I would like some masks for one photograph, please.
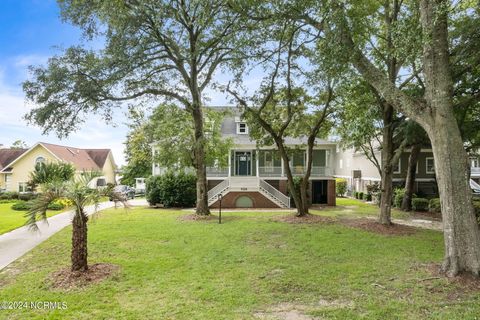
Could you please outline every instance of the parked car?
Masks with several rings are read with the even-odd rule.
[[[113,201],[116,195],[118,198],[127,199],[134,199],[135,197],[135,189],[129,186],[123,185],[118,185],[113,188],[112,192],[109,197],[110,201]]]

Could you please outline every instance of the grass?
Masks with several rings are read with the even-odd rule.
[[[0,234],[5,233],[20,227],[24,225],[26,221],[25,215],[26,211],[17,211],[10,209],[14,202],[9,203],[0,203]],[[54,211],[48,210],[47,215],[48,217],[64,212],[64,210]]]
[[[286,302],[313,306],[304,312],[310,316],[333,319],[472,319],[480,313],[480,294],[461,291],[459,300],[451,296],[459,291],[457,285],[444,279],[422,280],[431,276],[421,264],[441,261],[443,253],[442,233],[423,229],[411,236],[384,236],[348,228],[340,224],[289,224],[271,221],[271,217],[281,213],[223,212],[223,224],[219,225],[214,221],[178,221],[183,211],[137,208],[129,211],[111,209],[103,212],[89,223],[89,263],[112,263],[121,267],[119,273],[108,280],[85,288],[66,291],[51,288],[48,278],[51,273],[69,265],[71,227],[64,229],[0,273],[0,301],[58,301],[67,303],[66,310],[0,310],[0,319],[255,319],[254,314]],[[319,300],[343,302],[336,304],[318,305]]]
[[[312,211],[320,214],[328,216],[355,216],[359,217],[366,216],[378,216],[379,214],[380,208],[376,205],[362,201],[357,199],[349,198],[337,198],[336,201],[337,207],[328,207],[319,211]],[[391,212],[393,218],[404,219],[410,217],[411,213],[406,212],[399,210],[395,208],[392,208],[392,214]]]

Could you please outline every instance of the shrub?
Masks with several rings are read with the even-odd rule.
[[[19,200],[28,201],[29,201],[35,198],[36,196],[32,193],[21,193],[23,194],[19,194],[18,197]]]
[[[19,193],[17,192],[5,192],[1,194],[0,195],[0,200],[13,200],[18,199],[19,195]]]
[[[412,201],[412,209],[415,211],[427,211],[429,207],[429,200],[424,198],[413,198]]]
[[[343,178],[337,178],[336,181],[336,195],[340,197],[343,197],[345,194],[347,190],[347,180]]]
[[[195,205],[196,199],[196,177],[192,174],[168,172],[160,176],[154,176],[147,179],[146,187],[147,189],[146,196],[147,200],[151,205],[162,204],[166,207],[191,207]]]
[[[395,188],[394,191],[393,205],[398,208],[400,208],[404,197],[405,191],[405,189],[403,188]]]
[[[357,199],[358,199],[358,194],[359,194],[356,190],[354,193],[354,198]]]
[[[30,209],[32,203],[24,201],[19,201],[15,203],[11,206],[12,211],[13,210],[20,211],[26,211]]]
[[[0,200],[0,204],[10,203],[14,203],[19,201],[17,200]]]
[[[364,193],[363,196],[363,200],[368,201],[372,201],[372,194],[368,193]]]
[[[374,193],[380,192],[380,187],[378,182],[375,182],[366,186],[367,192],[367,193],[372,194],[376,194]]]
[[[440,199],[438,198],[431,198],[429,202],[429,211],[435,213],[440,213],[441,211]]]
[[[358,199],[362,200],[363,198],[364,192],[359,192],[358,195]]]
[[[52,202],[63,206],[63,208],[64,208],[68,207],[73,206],[73,201],[69,200],[71,199],[63,198],[61,198],[54,200],[54,202]]]
[[[477,217],[477,221],[480,226],[480,199],[476,198],[477,199],[473,199],[473,201],[472,201],[476,217]]]
[[[61,210],[65,208],[65,206],[59,203],[57,203],[54,201],[49,204],[47,208],[50,210],[57,210],[55,211]]]

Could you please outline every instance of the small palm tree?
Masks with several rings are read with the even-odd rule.
[[[53,201],[60,198],[64,198],[68,199],[73,203],[74,209],[74,214],[72,222],[72,239],[71,262],[71,271],[76,272],[84,272],[88,270],[87,255],[88,255],[87,244],[87,228],[88,216],[85,209],[87,205],[94,205],[96,211],[103,193],[101,190],[89,188],[88,183],[100,174],[93,172],[86,172],[76,178],[69,181],[51,181],[40,185],[41,194],[33,202],[31,208],[27,213],[27,224],[34,230],[38,229],[36,222],[41,219],[45,220],[47,218],[46,213],[48,205]]]

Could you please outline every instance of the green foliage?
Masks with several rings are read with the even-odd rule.
[[[364,192],[358,192],[358,199],[362,200],[363,198]]]
[[[52,202],[47,206],[48,210],[57,210],[55,211],[61,210],[65,208],[65,206],[59,203],[53,202]]]
[[[24,201],[29,201],[36,198],[38,196],[37,194],[29,193],[21,193],[18,195],[18,199]]]
[[[196,179],[195,175],[184,173],[183,171],[177,172],[171,172],[171,171],[159,176],[153,176],[147,179],[146,184],[146,196],[147,200],[151,205],[162,204],[166,207],[191,207],[195,206],[196,196]]]
[[[413,198],[412,201],[412,209],[415,211],[428,211],[429,207],[429,200],[424,198]]]
[[[19,193],[17,192],[7,192],[9,191],[0,194],[0,200],[14,200],[19,198]]]
[[[372,194],[368,193],[364,193],[363,196],[363,200],[368,201],[372,201]]]
[[[23,201],[19,201],[15,203],[11,206],[12,211],[13,210],[20,211],[28,211],[32,207],[32,203],[31,202]]]
[[[473,204],[474,209],[478,224],[480,225],[480,199],[474,199]]]
[[[395,188],[394,191],[394,196],[393,203],[395,207],[400,208],[402,204],[403,199],[405,194],[405,188]]]
[[[347,190],[347,180],[343,178],[336,178],[336,195],[342,197],[344,196]]]
[[[162,104],[156,108],[147,122],[144,130],[150,141],[154,141],[157,150],[154,159],[160,166],[168,168],[180,168],[193,167],[194,165],[192,154],[195,142],[194,125],[190,114],[184,109],[172,104]],[[205,162],[206,166],[213,166],[226,167],[228,164],[228,151],[233,145],[233,140],[230,138],[225,139],[221,133],[222,120],[229,112],[222,109],[206,108],[204,129],[205,133]]]
[[[441,213],[441,203],[440,198],[433,198],[429,200],[429,211],[435,213]]]
[[[34,185],[49,183],[57,181],[61,182],[70,180],[74,177],[76,169],[73,165],[68,163],[62,162],[57,163],[55,162],[50,162],[46,163],[42,162],[36,165],[34,171],[30,175],[30,182]]]
[[[10,148],[13,149],[28,149],[28,146],[25,141],[21,140],[17,140],[13,142]]]
[[[132,186],[135,186],[135,178],[147,178],[151,176],[152,172],[152,165],[153,163],[151,141],[152,142],[151,136],[149,136],[146,129],[147,125],[147,120],[144,112],[141,109],[131,108],[129,110],[129,117],[130,121],[128,125],[129,129],[125,143],[125,154],[127,165],[122,167],[122,175],[121,184]]]

